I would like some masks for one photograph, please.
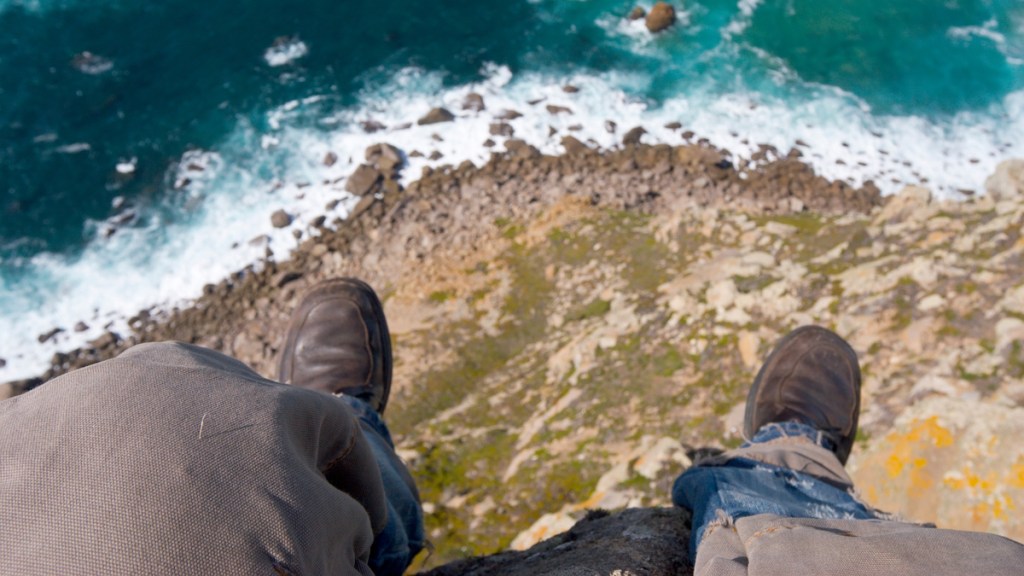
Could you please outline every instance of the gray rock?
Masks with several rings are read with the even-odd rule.
[[[563,92],[571,94],[577,93],[581,90],[579,88],[575,86],[570,84],[567,84],[562,87]]]
[[[372,166],[365,164],[361,164],[349,177],[345,186],[345,190],[355,195],[363,196],[371,192],[380,180],[382,176],[381,172]]]
[[[276,228],[284,228],[291,224],[293,217],[281,208],[271,215],[271,223]]]
[[[83,332],[89,329],[89,325],[84,322],[80,321],[78,322],[77,322],[74,328],[74,331],[78,333]]]
[[[455,118],[454,114],[442,107],[438,107],[431,110],[417,121],[417,125],[427,125],[439,123],[450,122],[454,120]]]
[[[64,331],[63,328],[56,327],[50,330],[37,336],[38,343],[45,343],[51,340],[58,334]]]
[[[332,151],[327,153],[326,153],[322,161],[324,166],[329,167],[333,166],[338,160],[338,156]]]
[[[546,106],[546,108],[549,114],[555,115],[562,114],[572,114],[572,110],[570,108],[563,106],[550,104]]]
[[[610,514],[604,511],[592,511],[567,532],[541,542],[525,551],[507,551],[492,555],[455,561],[421,574],[421,576],[532,576],[540,574],[551,576],[570,576],[598,574],[631,574],[655,576],[692,575],[692,569],[687,552],[690,535],[686,524],[690,514],[679,508],[633,508]]]

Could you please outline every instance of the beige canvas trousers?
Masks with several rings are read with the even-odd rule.
[[[261,378],[243,364],[209,350],[175,343],[137,345],[117,358],[64,375],[27,394],[0,402],[0,573],[23,576],[44,575],[244,574],[369,575],[365,565],[374,536],[386,522],[386,506],[377,465],[350,409],[340,401],[322,393],[283,385]]]
[[[885,520],[826,520],[782,517],[764,514],[734,520],[723,516],[708,526],[698,547],[694,576],[791,576],[795,575],[838,576],[955,576],[972,575],[1024,576],[1024,545],[992,534],[946,530],[914,524]],[[734,450],[714,459],[720,464],[731,458],[745,458],[806,473],[839,487],[852,488],[852,482],[833,452],[802,439],[781,438],[775,441]]]

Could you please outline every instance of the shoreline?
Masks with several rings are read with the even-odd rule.
[[[280,262],[271,254],[230,274],[215,285],[205,285],[202,295],[183,307],[143,309],[126,319],[134,334],[106,332],[82,346],[54,354],[49,367],[36,376],[4,383],[9,395],[28,390],[59,375],[114,356],[136,343],[172,339],[201,344],[237,357],[269,377],[267,356],[274,356],[275,339],[242,337],[253,342],[227,342],[249,332],[227,317],[243,318],[247,323],[268,319],[255,310],[273,310],[287,318],[287,305],[282,313],[280,304],[293,302],[297,289],[328,273],[364,274],[386,286],[387,279],[350,263],[373,254],[367,240],[397,226],[431,220],[430,210],[450,207],[444,193],[469,185],[473,189],[491,186],[495,202],[475,208],[493,220],[526,211],[532,203],[548,204],[567,194],[584,197],[593,204],[645,211],[679,200],[702,206],[783,213],[810,211],[835,213],[852,210],[864,212],[884,201],[870,181],[862,189],[818,176],[796,148],[785,155],[765,144],[749,159],[733,160],[731,154],[700,139],[697,143],[677,145],[629,143],[614,149],[595,149],[571,136],[561,138],[565,153],[557,156],[542,155],[536,147],[514,137],[504,141],[506,152],[492,152],[489,162],[478,167],[467,161],[458,166],[423,167],[421,176],[404,187],[401,183],[409,153],[382,142],[368,148],[366,168],[350,175],[346,188],[360,197],[346,218],[327,223],[326,216],[315,218],[295,248]],[[500,205],[524,194],[536,196],[525,205],[505,210]],[[490,222],[479,220],[475,223],[457,222],[463,228]],[[404,214],[415,199],[416,208],[412,216]],[[553,185],[557,190],[542,190]]]

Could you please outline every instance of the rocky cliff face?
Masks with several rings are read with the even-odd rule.
[[[819,178],[796,157],[766,149],[756,158],[734,164],[710,146],[633,146],[600,154],[581,147],[563,157],[544,157],[524,144],[486,164],[430,171],[406,190],[397,185],[393,165],[375,175],[354,217],[334,229],[321,227],[285,262],[268,261],[215,285],[190,309],[139,314],[136,336],[114,337],[56,360],[50,376],[113,354],[134,341],[172,338],[199,343],[232,354],[272,378],[289,313],[303,290],[324,277],[357,274],[383,294],[396,350],[395,384],[387,418],[420,486],[434,552],[413,566],[424,571],[470,556],[527,548],[567,529],[594,509],[668,506],[670,484],[698,449],[738,446],[742,402],[759,363],[779,336],[801,324],[822,323],[849,339],[861,358],[864,374],[862,429],[850,467],[870,503],[942,526],[993,530],[1022,540],[1024,525],[1013,504],[1024,501],[1021,449],[1008,439],[1019,432],[1024,394],[1024,239],[1024,193],[1011,181],[1004,192],[961,202],[935,202],[925,189],[910,189],[884,203],[873,188],[855,189]],[[672,510],[621,513],[588,523],[525,554],[453,563],[435,573],[553,573],[577,564],[529,564],[538,559],[577,558],[585,568],[588,549],[628,550],[630,525],[657,541],[679,540],[679,554],[685,554],[684,524]],[[670,552],[593,565],[593,573],[673,573],[679,557]]]

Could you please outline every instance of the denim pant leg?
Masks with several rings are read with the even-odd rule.
[[[696,558],[697,548],[708,525],[722,517],[735,519],[761,514],[772,514],[783,517],[833,519],[873,519],[877,516],[854,497],[851,491],[803,472],[742,457],[743,448],[779,440],[781,438],[802,439],[828,450],[832,449],[831,442],[812,426],[796,422],[769,424],[761,428],[752,440],[731,455],[715,460],[713,465],[697,465],[685,471],[675,482],[672,495],[674,504],[693,511],[693,519],[689,551],[691,560]]]
[[[388,507],[388,518],[385,528],[374,540],[368,564],[376,576],[398,576],[403,574],[415,555],[424,547],[424,535],[423,516],[418,492],[413,480],[405,466],[397,456],[388,428],[377,412],[365,402],[351,396],[337,395],[348,404],[358,417],[363,432],[370,445],[380,470]]]

